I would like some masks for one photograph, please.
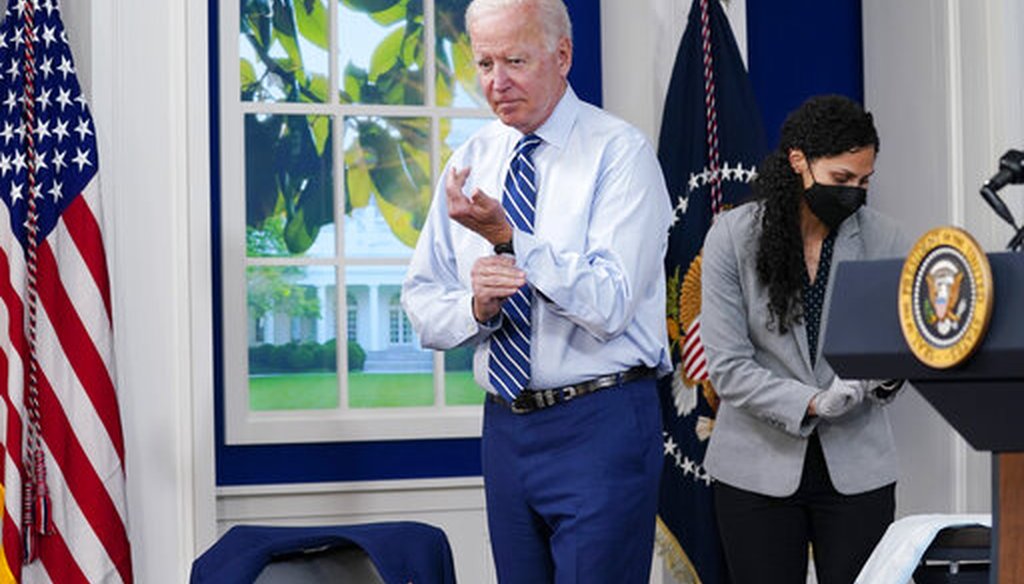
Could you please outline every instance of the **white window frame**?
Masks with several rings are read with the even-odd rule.
[[[434,405],[428,407],[348,409],[347,335],[337,334],[337,370],[339,377],[339,409],[325,410],[250,411],[249,404],[246,267],[261,265],[330,266],[336,268],[336,331],[347,331],[346,265],[408,265],[408,258],[374,259],[347,259],[344,255],[344,169],[343,158],[344,118],[350,116],[405,116],[431,119],[431,160],[433,181],[440,175],[440,118],[489,118],[493,115],[486,109],[426,106],[340,104],[338,94],[338,0],[329,0],[330,38],[329,62],[330,102],[321,104],[242,102],[240,98],[239,0],[221,0],[219,21],[220,87],[220,127],[221,149],[221,251],[224,391],[226,443],[230,445],[480,437],[482,410],[479,406],[445,405],[444,352],[433,352]],[[332,117],[334,196],[336,255],[331,258],[247,258],[245,244],[244,114],[322,114]],[[432,49],[425,51],[425,104],[435,104],[436,58],[434,51],[434,0],[423,0],[425,45]]]

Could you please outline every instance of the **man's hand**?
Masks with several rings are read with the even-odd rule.
[[[450,218],[487,239],[492,245],[512,240],[513,230],[506,219],[504,210],[499,202],[477,188],[468,199],[462,192],[470,171],[469,167],[459,170],[452,167],[445,181],[448,210]]]
[[[491,319],[500,312],[501,303],[513,294],[526,283],[525,273],[516,267],[513,258],[505,256],[484,256],[476,261],[471,271],[471,279],[473,291],[473,309],[474,315],[478,322],[485,322]]]

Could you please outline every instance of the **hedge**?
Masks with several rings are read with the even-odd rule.
[[[320,371],[335,371],[337,366],[336,353],[336,340],[332,339],[322,344],[310,341],[300,343],[293,341],[282,345],[262,344],[249,346],[249,371],[253,374],[301,372]],[[355,341],[348,341],[348,371],[363,370],[366,358],[365,350]]]

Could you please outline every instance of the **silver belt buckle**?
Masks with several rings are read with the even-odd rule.
[[[570,385],[562,389],[562,401],[569,401],[575,398],[579,393],[576,385]]]
[[[515,414],[524,414],[532,412],[534,408],[525,407],[519,404],[517,400],[509,402],[511,411]]]

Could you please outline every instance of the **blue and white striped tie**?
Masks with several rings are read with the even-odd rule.
[[[514,400],[527,385],[531,376],[530,355],[531,321],[531,290],[526,284],[502,303],[503,325],[490,337],[489,378],[493,387],[510,400]],[[534,229],[535,205],[537,191],[535,169],[530,157],[533,151],[542,141],[538,136],[530,134],[525,136],[517,143],[506,177],[502,199],[507,219],[518,229],[532,234]]]

